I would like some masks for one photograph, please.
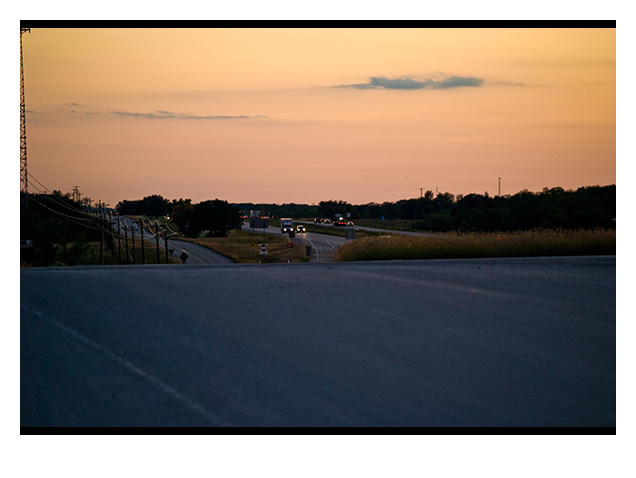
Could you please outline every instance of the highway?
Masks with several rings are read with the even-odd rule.
[[[376,228],[364,226],[359,226],[354,224],[353,228],[357,231],[366,231],[383,233],[388,235],[393,234],[399,234],[420,237],[430,237],[439,236],[439,234],[435,234],[423,232],[403,231],[399,230],[395,230]],[[318,226],[327,228],[334,227],[332,223],[328,224],[324,224],[315,224]],[[314,224],[314,221],[295,221],[295,223],[308,224]]]
[[[332,262],[331,254],[339,247],[347,241],[344,237],[332,235],[306,232],[296,234],[295,238],[295,242],[299,244],[311,245],[313,250],[310,262],[317,262],[321,263],[328,262]],[[264,230],[266,234],[273,234],[288,237],[288,234],[281,234],[280,227],[270,226]],[[263,228],[253,230],[256,240],[262,239]],[[243,231],[253,231],[249,226],[249,222],[244,222],[243,227]],[[294,228],[298,222],[294,220]]]
[[[399,261],[367,263],[260,264],[36,268],[20,269],[20,426],[616,426],[616,256],[597,257]]]
[[[168,237],[168,249],[173,250],[172,257],[178,258],[184,250],[188,256],[186,264],[200,265],[207,264],[221,264],[234,263],[233,260],[215,252],[208,248]],[[311,262],[332,262],[331,253],[347,241],[343,237],[324,234],[308,233],[297,234],[294,242],[300,245],[306,244],[311,245],[314,251],[311,258]],[[135,237],[140,238],[139,226],[132,219],[120,216],[121,235],[125,226],[130,228],[135,227]],[[287,237],[287,234],[282,234],[279,227],[272,226],[265,229],[266,234],[274,234]],[[154,233],[144,228],[144,235],[145,239],[155,245]],[[263,235],[263,228],[255,230],[256,241]],[[161,248],[165,250],[164,239],[160,237],[159,242]],[[243,223],[243,230],[250,231],[249,223]],[[115,222],[115,229],[117,229],[117,222]]]

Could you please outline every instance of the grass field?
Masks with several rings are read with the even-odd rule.
[[[616,230],[585,230],[573,231],[551,230],[533,230],[509,233],[451,233],[425,238],[397,235],[388,237],[369,237],[344,244],[334,253],[334,261],[363,261],[388,260],[467,258],[554,256],[590,255],[616,255]]]
[[[304,246],[296,244],[291,248],[286,247],[289,239],[285,237],[271,234],[264,235],[257,232],[253,237],[252,232],[240,231],[232,231],[227,238],[191,238],[179,237],[179,240],[191,242],[208,248],[240,263],[285,263],[288,258],[293,262],[308,262]],[[258,246],[264,242],[269,246],[267,255],[261,255]]]

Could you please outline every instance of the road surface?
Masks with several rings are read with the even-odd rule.
[[[152,266],[37,268],[21,269],[20,375],[21,426],[599,426],[616,426],[616,257],[439,260],[402,262],[193,266],[168,267]]]

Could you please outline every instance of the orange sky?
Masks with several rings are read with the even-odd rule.
[[[114,205],[119,201],[158,193],[167,198],[225,199],[231,202],[315,203],[327,199],[340,199],[355,203],[379,202],[420,196],[420,188],[463,194],[474,192],[495,194],[501,176],[503,194],[560,186],[565,188],[616,183],[616,38],[614,29],[176,29],[34,29],[23,37],[27,122],[29,173],[49,188],[69,192],[76,184],[85,195]]]

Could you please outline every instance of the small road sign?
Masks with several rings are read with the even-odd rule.
[[[291,263],[291,261],[292,263],[291,258],[287,258],[286,261],[287,263]]]
[[[294,244],[292,243],[294,242],[289,241],[288,243],[287,241],[287,246],[288,248],[292,248]]]
[[[263,243],[259,245],[260,254],[262,255],[266,255],[268,250],[268,245]]]
[[[254,247],[257,245],[253,242],[251,242],[250,245],[250,247]]]
[[[185,264],[188,257],[188,253],[187,255],[186,251],[182,251],[181,255],[179,256],[183,263]]]

